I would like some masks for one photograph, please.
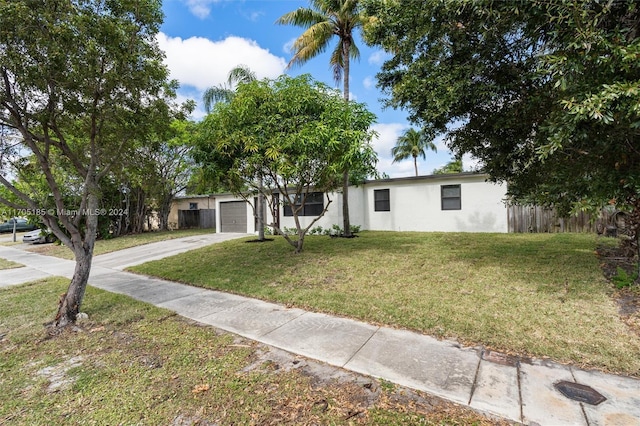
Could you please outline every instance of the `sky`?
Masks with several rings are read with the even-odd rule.
[[[157,37],[159,45],[166,55],[166,62],[172,78],[179,81],[178,100],[194,99],[198,106],[192,118],[199,121],[205,114],[202,99],[203,92],[206,88],[225,83],[230,70],[239,65],[246,65],[260,78],[275,78],[282,74],[294,76],[309,73],[317,80],[341,90],[343,85],[336,85],[329,63],[330,52],[338,41],[333,39],[327,51],[302,65],[286,68],[292,56],[290,47],[295,39],[305,30],[301,27],[277,25],[275,21],[281,16],[300,7],[309,7],[307,0],[163,0],[164,22]],[[384,95],[376,86],[376,76],[388,55],[379,48],[366,46],[358,33],[355,38],[360,51],[360,59],[352,62],[350,76],[350,97],[355,101],[365,103],[370,111],[376,114],[377,121],[373,128],[379,135],[372,143],[378,155],[378,171],[393,177],[415,176],[412,158],[398,162],[392,162],[391,150],[399,136],[410,127],[406,111],[383,108]],[[442,140],[435,140],[437,152],[427,151],[425,160],[419,159],[418,168],[419,175],[428,175],[451,160],[451,154]]]

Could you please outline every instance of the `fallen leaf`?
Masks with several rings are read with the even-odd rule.
[[[209,390],[210,389],[210,385],[208,384],[202,384],[194,387],[194,388],[192,391],[192,393],[196,394],[204,392]]]

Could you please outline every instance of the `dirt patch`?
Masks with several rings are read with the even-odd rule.
[[[389,382],[351,372],[278,349],[259,344],[255,352],[255,361],[244,369],[245,372],[255,371],[275,373],[295,370],[311,379],[311,389],[307,396],[299,401],[300,409],[321,413],[330,410],[340,414],[341,418],[348,422],[358,424],[371,424],[376,421],[374,411],[379,410],[387,410],[424,416],[436,423],[449,423],[454,419],[462,424],[491,425],[510,425],[514,423],[478,412],[468,407],[462,406],[428,394],[393,384]],[[290,411],[290,405],[286,410],[283,406],[283,412]]]
[[[73,368],[81,366],[84,359],[82,356],[77,356],[68,359],[58,364],[40,369],[37,373],[38,376],[46,378],[49,382],[46,392],[50,393],[69,388],[74,383],[74,378],[68,375],[67,372]]]
[[[615,290],[612,295],[618,306],[618,312],[622,319],[630,328],[635,333],[640,337],[640,285],[636,284],[629,287]],[[620,248],[601,245],[597,248],[597,252],[604,277],[611,282],[613,278],[617,275],[619,268],[631,275],[636,271],[637,259],[628,257],[626,252]]]

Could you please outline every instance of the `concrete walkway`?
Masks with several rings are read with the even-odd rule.
[[[640,425],[640,380],[590,371],[542,360],[522,361],[478,347],[468,348],[451,341],[440,341],[418,333],[376,326],[344,318],[334,317],[229,294],[141,276],[120,271],[125,267],[224,240],[244,236],[240,234],[211,234],[151,244],[95,257],[90,280],[91,285],[172,310],[185,317],[291,352],[359,373],[381,378],[394,383],[430,393],[461,404],[511,420],[533,425]],[[0,257],[27,265],[23,268],[0,271],[0,286],[12,285],[48,276],[72,277],[74,262],[26,252],[16,248],[0,246]],[[589,386],[607,399],[597,405],[577,401],[564,396],[554,385],[562,381]],[[579,399],[587,397],[583,387],[577,386],[572,393]]]

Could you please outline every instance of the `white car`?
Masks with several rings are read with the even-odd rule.
[[[50,231],[46,230],[37,229],[26,233],[23,237],[23,243],[29,243],[33,244],[44,243],[50,243],[55,241],[55,237]]]

